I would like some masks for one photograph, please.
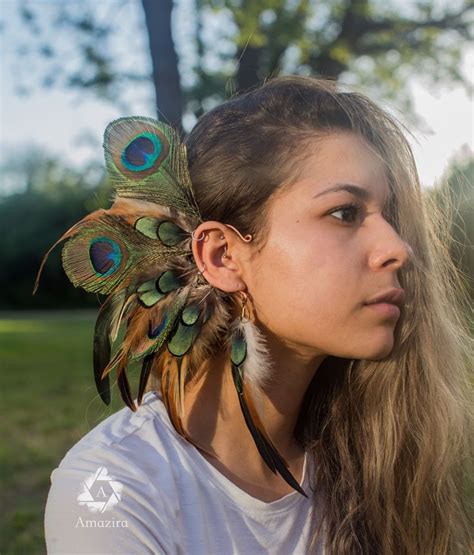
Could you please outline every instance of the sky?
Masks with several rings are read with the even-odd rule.
[[[146,115],[154,117],[151,83],[130,91],[126,98],[128,113],[124,113],[123,108],[71,90],[34,88],[30,96],[20,96],[14,92],[18,82],[16,75],[11,69],[16,64],[15,51],[11,45],[20,38],[21,26],[14,23],[18,0],[0,0],[0,18],[10,24],[4,27],[0,36],[2,55],[1,59],[0,116],[0,164],[13,154],[38,145],[54,155],[61,157],[69,164],[80,167],[85,161],[102,159],[101,147],[103,132],[109,122],[125,115]],[[419,128],[410,127],[416,138],[408,137],[414,152],[422,185],[431,186],[441,177],[451,157],[463,147],[474,151],[474,109],[472,100],[460,85],[427,89],[415,75],[406,85],[414,100],[415,110],[425,123]],[[461,72],[474,78],[474,46],[466,46]],[[131,28],[141,24],[138,3],[128,6],[132,10],[128,16]],[[41,69],[42,60],[37,56],[38,67],[31,68],[31,80]],[[142,60],[142,69],[146,70],[150,60]],[[130,58],[129,63],[139,63]]]

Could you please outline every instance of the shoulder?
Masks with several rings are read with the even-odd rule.
[[[177,508],[173,504],[179,462],[180,440],[169,428],[171,424],[164,414],[165,409],[159,397],[150,391],[144,398],[143,404],[134,413],[127,407],[112,415],[93,429],[71,448],[51,475],[51,485],[45,510],[45,530],[48,553],[92,553],[96,552],[119,553],[169,553],[173,551],[169,534],[170,524],[174,520]]]
[[[166,495],[166,484],[173,481],[173,466],[185,440],[178,436],[172,427],[163,404],[156,393],[150,392],[145,395],[142,405],[134,412],[125,407],[106,419],[90,431],[69,450],[51,475],[52,484],[60,476],[95,473],[99,467],[106,467],[109,474],[128,479],[138,487],[145,484],[148,491],[152,486]]]

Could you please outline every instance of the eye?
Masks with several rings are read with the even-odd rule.
[[[349,203],[336,208],[330,211],[328,214],[333,215],[339,212],[343,213],[343,217],[333,216],[339,220],[348,223],[354,223],[361,216],[362,210],[361,205],[354,203]]]

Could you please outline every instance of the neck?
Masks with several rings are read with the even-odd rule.
[[[236,456],[245,464],[257,468],[262,462],[242,414],[236,390],[231,376],[227,353],[223,353],[207,363],[206,370],[199,381],[189,384],[186,393],[184,426],[192,438],[204,446],[208,446],[221,458],[231,459]],[[272,379],[255,400],[259,415],[267,433],[279,452],[289,461],[302,457],[303,451],[294,438],[294,432],[304,395],[314,375],[325,356],[321,355],[315,356],[298,352],[294,347],[283,343],[267,333],[267,343],[272,363]]]

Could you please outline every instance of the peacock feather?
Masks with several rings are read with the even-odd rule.
[[[185,145],[180,142],[178,133],[169,126],[150,118],[140,117],[120,118],[109,124],[104,134],[104,145],[106,165],[109,176],[119,196],[126,198],[140,199],[160,205],[172,207],[191,219],[200,219],[200,214],[196,204],[189,174]]]
[[[40,266],[34,289],[36,293],[42,269],[52,249],[66,239],[62,252],[63,267],[72,284],[90,292],[110,295],[99,311],[94,334],[94,377],[99,394],[105,403],[110,403],[109,373],[116,368],[118,386],[125,402],[134,410],[129,384],[125,375],[127,364],[142,358],[144,367],[139,388],[139,396],[141,401],[154,360],[167,345],[168,336],[173,332],[172,347],[185,341],[189,350],[202,329],[203,318],[189,326],[192,307],[185,309],[192,288],[194,305],[209,293],[201,276],[197,275],[191,252],[192,232],[202,221],[194,196],[188,170],[186,151],[176,131],[167,125],[148,117],[120,118],[108,125],[104,135],[104,151],[108,176],[115,189],[114,201],[110,208],[95,211],[70,228],[47,252]],[[113,344],[124,320],[127,324],[121,347],[112,355]],[[218,306],[214,295],[201,305],[207,315]],[[213,336],[219,329],[219,321],[207,324],[207,335]],[[206,350],[202,348],[195,351],[202,356],[193,356],[193,363],[199,362]],[[184,339],[180,326],[188,322]],[[221,319],[226,316],[219,310]]]

